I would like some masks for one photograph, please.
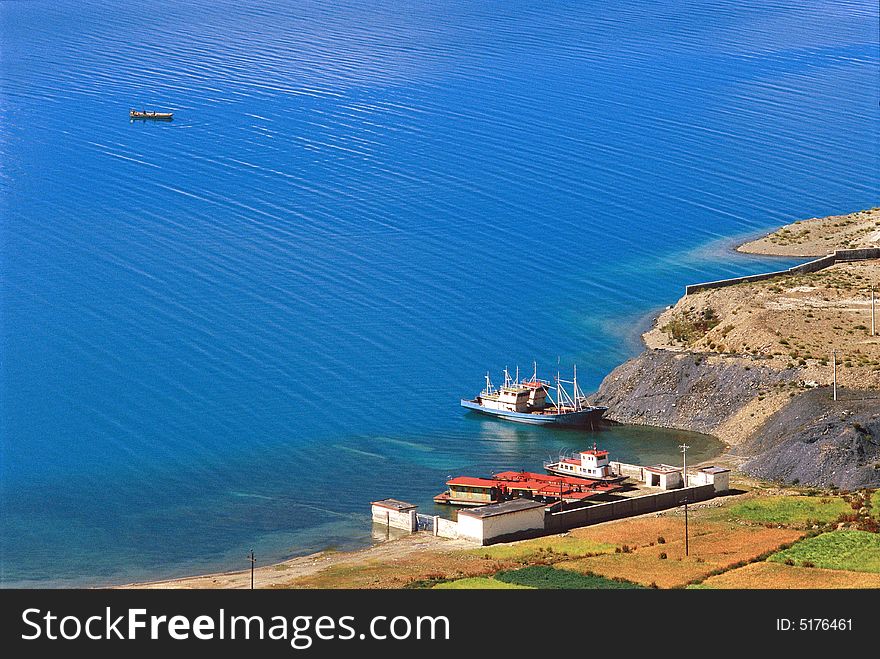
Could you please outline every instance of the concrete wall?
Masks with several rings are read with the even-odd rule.
[[[549,513],[545,517],[545,529],[547,533],[556,533],[587,525],[670,508],[680,505],[687,499],[688,503],[707,500],[715,497],[715,487],[711,484],[679,489],[624,499],[613,502],[586,506],[582,508]]]
[[[631,464],[612,461],[608,464],[615,473],[633,478],[639,481],[644,481],[644,471],[642,466]]]
[[[377,505],[372,505],[372,521],[379,524],[385,524],[391,527],[406,530],[412,532],[417,531],[417,513],[416,509],[404,511],[397,511]]]
[[[482,518],[459,514],[458,519],[458,537],[473,540],[482,544],[487,544],[495,538],[511,536],[526,532],[545,529],[545,511],[542,506],[530,509]]]
[[[854,261],[880,258],[880,248],[862,248],[860,249],[851,249],[837,250],[829,255],[785,270],[701,283],[686,286],[686,295],[705,290],[745,283],[765,280],[780,276],[795,274],[804,274],[818,271],[840,262]]]
[[[456,521],[450,520],[440,517],[435,517],[435,535],[448,538],[458,538],[458,524]]]

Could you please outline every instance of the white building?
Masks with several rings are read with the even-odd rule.
[[[714,484],[716,493],[724,492],[729,489],[729,478],[730,470],[725,468],[714,466],[708,466],[700,469],[694,474],[689,475],[689,484],[699,486],[699,485]]]
[[[664,490],[677,489],[683,487],[682,472],[682,468],[664,464],[660,464],[643,468],[645,483],[647,486],[658,487]]]
[[[526,498],[518,498],[458,512],[458,537],[473,540],[483,545],[488,544],[494,539],[524,532],[544,529],[544,515],[547,504]]]
[[[386,525],[392,528],[402,529],[410,532],[414,532],[418,529],[417,518],[417,506],[412,504],[393,499],[387,499],[373,502],[371,506],[373,522]]]

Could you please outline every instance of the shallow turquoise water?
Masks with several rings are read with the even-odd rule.
[[[106,2],[1,3],[0,81],[0,273],[2,577],[3,585],[91,585],[244,566],[251,546],[263,562],[325,547],[369,543],[368,501],[390,495],[427,505],[448,475],[532,466],[564,447],[580,448],[595,436],[515,426],[460,413],[457,398],[478,392],[485,370],[538,362],[548,373],[576,362],[586,389],[638,349],[638,334],[657,309],[676,300],[687,283],[783,266],[788,261],[732,255],[730,240],[795,219],[878,205],[876,3],[671,1],[629,3],[444,3],[427,7],[403,3],[190,2],[156,11]],[[674,460],[681,434],[626,428],[601,432],[597,440],[621,460]],[[128,122],[131,107],[174,110],[172,123]],[[689,435],[694,460],[717,451],[717,442]]]

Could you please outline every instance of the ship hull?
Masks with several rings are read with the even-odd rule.
[[[540,413],[526,413],[486,408],[474,400],[461,399],[461,406],[467,409],[501,419],[525,424],[536,425],[580,427],[588,426],[599,421],[607,409],[606,407],[590,407],[578,411],[554,414]]]

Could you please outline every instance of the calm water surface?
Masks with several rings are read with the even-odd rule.
[[[368,501],[390,495],[428,506],[448,475],[539,466],[544,457],[597,440],[618,459],[649,462],[677,460],[677,445],[686,437],[694,461],[718,453],[714,439],[628,427],[590,433],[520,427],[459,412],[458,399],[478,392],[485,370],[538,362],[547,374],[576,362],[586,389],[639,349],[637,335],[657,309],[676,300],[687,283],[779,267],[789,262],[731,255],[730,241],[797,218],[847,212],[878,204],[876,2],[578,2],[311,3],[195,0],[154,9],[110,2],[1,2],[0,76],[0,473],[2,585],[92,585],[248,566],[244,555],[253,546],[261,563],[330,546],[349,548],[369,543]],[[128,122],[129,107],[174,111],[171,123]]]

